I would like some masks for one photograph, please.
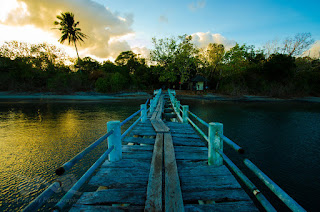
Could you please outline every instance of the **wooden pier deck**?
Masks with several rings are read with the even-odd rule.
[[[76,203],[72,206],[71,211],[186,211],[259,211],[228,169],[223,165],[218,167],[208,166],[208,150],[192,127],[188,124],[162,120],[162,114],[165,103],[164,95],[162,95],[155,111],[148,115],[148,119],[143,123],[139,123],[123,141],[122,152],[122,160],[115,162],[105,161],[96,174],[88,183],[99,188],[94,192],[85,192]]]

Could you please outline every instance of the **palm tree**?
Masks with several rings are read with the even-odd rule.
[[[62,35],[60,39],[58,41],[61,43],[68,39],[68,43],[74,43],[76,51],[78,57],[78,61],[80,59],[79,56],[76,43],[79,42],[85,42],[82,40],[88,36],[81,32],[81,29],[76,26],[79,24],[79,20],[78,22],[75,22],[74,18],[74,14],[70,12],[66,12],[59,15],[57,17],[58,21],[54,21],[55,26],[56,25],[60,25],[60,27],[54,29],[58,29],[61,31]]]

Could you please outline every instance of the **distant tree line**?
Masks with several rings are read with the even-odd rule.
[[[232,95],[241,95],[245,94],[287,97],[288,96],[303,96],[307,95],[320,96],[320,58],[299,57],[312,43],[311,34],[303,33],[285,41],[282,45],[266,45],[263,49],[257,50],[253,46],[236,44],[232,49],[227,49],[221,44],[211,43],[205,48],[201,49],[194,46],[191,36],[180,36],[176,38],[153,39],[154,47],[151,51],[150,58],[144,58],[130,51],[121,52],[114,62],[109,61],[99,62],[90,57],[71,59],[62,51],[53,45],[45,44],[32,44],[17,42],[8,42],[0,47],[0,91],[22,91],[68,93],[80,91],[115,92],[123,91],[152,90],[163,86],[187,89],[191,79],[198,75],[207,78],[209,90],[216,93]]]

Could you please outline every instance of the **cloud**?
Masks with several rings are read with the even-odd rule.
[[[191,35],[192,37],[192,41],[196,46],[200,48],[204,48],[208,46],[209,43],[214,43],[223,44],[227,50],[233,47],[237,43],[233,40],[230,40],[217,33],[215,34],[209,32],[203,33],[205,32],[198,32]]]
[[[143,58],[148,59],[150,58],[150,49],[149,49],[146,47],[133,47],[132,50],[135,54],[137,54]]]
[[[188,5],[188,8],[192,11],[196,11],[196,10],[204,8],[206,4],[206,1],[204,0],[197,0],[196,2],[192,2],[192,3]]]
[[[159,22],[162,23],[168,23],[168,18],[166,16],[162,15],[159,17]]]
[[[315,59],[319,59],[320,57],[320,40],[317,40],[310,48],[310,49],[306,51],[301,55],[304,56],[308,56]]]
[[[75,16],[75,20],[80,22],[79,26],[83,33],[87,34],[89,38],[85,39],[85,43],[79,46],[80,52],[84,52],[101,58],[105,58],[117,56],[120,52],[130,50],[129,44],[120,38],[134,32],[131,28],[133,21],[133,14],[127,14],[122,17],[102,5],[90,0],[16,0],[17,4],[16,8],[11,10],[4,21],[4,17],[0,20],[0,24],[9,26],[22,27],[30,25],[49,33],[53,35],[58,40],[61,35],[59,30],[52,30],[54,26],[53,23],[61,12],[72,12]],[[37,40],[36,36],[33,40]]]

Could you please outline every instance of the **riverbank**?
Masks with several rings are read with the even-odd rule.
[[[25,92],[21,93],[13,92],[0,92],[0,99],[19,99],[38,100],[36,99],[43,100],[90,100],[115,100],[136,99],[147,99],[152,97],[152,95],[146,92],[123,92],[119,93],[105,94],[93,92],[76,92],[72,94],[66,94],[44,93],[31,93]]]
[[[44,93],[35,93],[23,92],[19,93],[15,92],[0,92],[0,100],[10,99],[12,100],[16,99],[41,100],[81,100],[86,101],[109,100],[144,99],[152,98],[151,91],[149,92],[124,92],[105,94],[94,92],[76,92],[72,94],[66,94]],[[193,99],[215,101],[228,101],[251,102],[291,102],[289,101],[298,102],[307,102],[320,103],[320,97],[303,97],[281,98],[277,98],[265,96],[251,96],[253,95],[233,96],[223,95],[207,92],[209,93],[197,93],[188,91],[184,91],[176,90],[176,93],[179,99]]]
[[[281,98],[277,98],[265,96],[255,96],[251,95],[235,96],[221,95],[213,93],[207,92],[209,93],[197,93],[193,92],[179,91],[177,89],[176,93],[179,99],[192,99],[216,101],[229,101],[250,102],[300,102],[307,102],[320,103],[320,97],[311,97],[313,96],[305,97],[301,97]]]

